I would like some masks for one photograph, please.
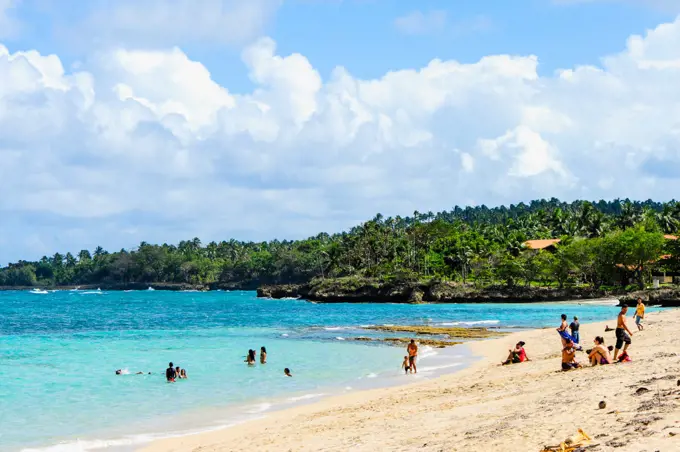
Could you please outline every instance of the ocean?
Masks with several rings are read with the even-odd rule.
[[[324,396],[378,386],[411,382],[460,369],[474,359],[463,345],[444,350],[422,347],[418,376],[403,376],[400,366],[405,353],[401,347],[356,341],[352,338],[386,336],[362,329],[362,325],[416,324],[482,326],[511,330],[559,325],[559,314],[578,315],[582,323],[613,319],[618,311],[613,302],[584,303],[415,305],[393,304],[317,304],[299,300],[257,299],[255,292],[67,291],[39,293],[0,291],[0,451],[42,451],[133,450],[136,446],[157,438],[219,428],[264,416],[270,410],[313,401]],[[250,367],[243,363],[248,350],[264,346],[268,352],[267,364]],[[187,370],[189,378],[172,384],[165,383],[164,372],[169,361]],[[294,378],[284,377],[283,368],[290,368]]]

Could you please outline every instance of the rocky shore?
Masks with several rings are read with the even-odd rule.
[[[394,303],[454,303],[525,302],[564,301],[578,299],[592,299],[609,297],[617,295],[612,292],[587,288],[567,288],[563,289],[551,288],[519,287],[512,288],[500,287],[478,289],[450,282],[433,281],[427,282],[411,282],[399,281],[387,282],[368,279],[343,278],[319,280],[307,284],[291,285],[269,285],[258,288],[258,296],[277,299],[286,298],[303,298],[314,302],[339,303],[385,302]]]
[[[621,303],[630,306],[636,306],[638,298],[641,298],[645,304],[652,305],[658,305],[666,307],[680,307],[680,288],[661,288],[659,289],[653,289],[631,292],[618,297]]]
[[[651,289],[629,293],[622,290],[608,290],[579,287],[573,288],[503,287],[476,288],[472,286],[452,282],[434,281],[423,282],[411,281],[393,281],[387,282],[364,278],[340,278],[334,279],[317,280],[306,284],[272,285],[261,286],[257,290],[258,297],[279,299],[284,298],[299,298],[322,303],[359,303],[378,302],[401,303],[523,303],[608,298],[616,298],[632,306],[639,295],[644,301],[650,304],[671,307],[680,306],[680,289]]]

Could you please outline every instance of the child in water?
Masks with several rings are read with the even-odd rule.
[[[410,370],[410,365],[408,356],[405,356],[402,364],[402,368],[405,370],[405,374],[408,374]]]

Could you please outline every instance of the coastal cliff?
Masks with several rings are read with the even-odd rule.
[[[301,298],[315,302],[334,303],[353,303],[376,302],[401,303],[479,303],[501,302],[514,303],[604,298],[618,295],[614,292],[589,288],[566,288],[562,289],[552,288],[518,287],[509,288],[505,287],[476,288],[451,282],[433,281],[426,282],[410,281],[381,281],[365,278],[340,278],[334,279],[317,280],[307,284],[275,285],[266,285],[257,289],[258,297],[275,298]]]

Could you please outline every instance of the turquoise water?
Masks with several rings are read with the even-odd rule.
[[[431,323],[462,326],[481,325],[503,328],[528,328],[558,325],[560,314],[579,315],[582,322],[614,319],[618,309],[611,304],[494,304],[464,305],[316,304],[298,300],[257,299],[254,292],[225,292],[191,293],[149,291],[127,292],[61,292],[42,294],[0,291],[0,451],[53,446],[49,450],[92,450],[109,446],[130,447],[156,436],[222,426],[260,416],[271,409],[317,398],[323,395],[408,380],[399,370],[403,349],[381,345],[353,342],[352,337],[376,335],[361,329],[362,325]],[[469,359],[463,349],[438,350],[422,349],[420,379],[460,367]],[[166,384],[163,373],[169,360],[188,370],[189,380]],[[268,348],[268,364],[249,367],[242,363],[248,349]],[[284,366],[291,368],[294,378],[283,377]],[[116,376],[115,369],[126,369],[131,374]],[[139,371],[152,374],[134,375]]]

